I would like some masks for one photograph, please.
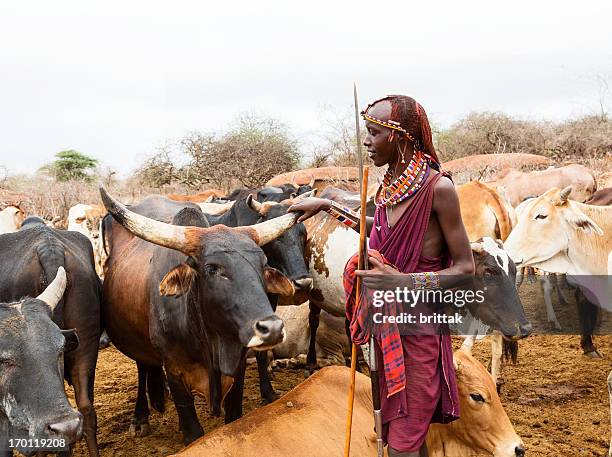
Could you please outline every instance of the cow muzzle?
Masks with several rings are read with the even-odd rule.
[[[64,437],[71,445],[80,439],[82,435],[83,419],[82,415],[79,412],[76,417],[72,417],[48,424],[45,428],[46,435],[55,435]]]
[[[254,334],[247,345],[247,347],[256,350],[267,350],[284,341],[286,332],[285,333],[284,324],[282,320],[276,316],[272,316],[272,317],[262,320],[256,322],[253,327]]]
[[[311,290],[313,286],[313,279],[309,277],[304,278],[298,279],[293,281],[296,289],[296,291],[305,291],[307,292]]]

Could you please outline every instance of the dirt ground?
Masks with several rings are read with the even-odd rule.
[[[556,456],[606,456],[610,437],[610,412],[606,379],[612,367],[612,336],[596,337],[596,343],[603,355],[603,359],[589,359],[583,356],[579,344],[579,337],[574,335],[548,335],[533,335],[520,343],[519,362],[516,366],[509,365],[504,368],[504,384],[501,397],[511,421],[527,446],[527,457]],[[128,431],[136,396],[136,368],[135,363],[111,347],[101,351],[98,363],[95,390],[95,404],[98,416],[98,437],[102,456],[161,456],[170,454],[182,448],[176,413],[170,400],[167,404],[167,411],[163,416],[153,411],[150,419],[152,434],[145,437],[132,437]],[[528,316],[533,320],[544,319],[542,296],[538,285],[524,284],[520,292]],[[302,369],[280,369],[275,372],[274,387],[282,395],[304,380]],[[248,369],[244,405],[245,413],[260,406],[256,365],[250,365]],[[209,418],[203,401],[197,401],[197,408],[205,431],[209,431],[224,424],[222,418]],[[474,354],[486,364],[489,346],[483,342],[476,346]],[[558,318],[564,326],[576,318],[571,305]],[[75,451],[74,456],[87,456],[86,445],[81,441]]]

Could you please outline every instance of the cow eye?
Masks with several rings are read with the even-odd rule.
[[[0,368],[5,368],[10,367],[15,365],[14,361],[12,358],[5,356],[0,356]]]
[[[536,215],[535,219],[545,219],[549,216],[544,214],[539,214],[537,215]]]
[[[470,396],[474,401],[482,403],[485,403],[485,399],[484,398],[481,394],[475,393],[471,393]]]
[[[220,272],[220,269],[218,265],[214,264],[208,264],[204,265],[204,273],[208,275],[212,275],[217,274]]]

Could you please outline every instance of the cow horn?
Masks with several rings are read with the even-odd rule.
[[[314,173],[311,173],[311,178],[312,176],[311,180],[308,185],[312,188],[314,187],[316,181]]]
[[[37,296],[37,299],[42,301],[46,303],[52,312],[61,299],[64,293],[66,285],[66,273],[63,267],[60,266],[54,279],[46,288],[41,294]]]
[[[252,239],[260,246],[262,246],[274,240],[279,237],[292,227],[295,225],[297,218],[303,213],[299,212],[293,212],[273,219],[246,227],[242,227],[239,229],[247,230]]]
[[[570,194],[572,190],[572,186],[568,186],[566,187],[560,191],[559,195],[559,199],[562,201],[567,201]]]
[[[193,231],[194,227],[184,227],[161,222],[141,215],[131,211],[121,203],[111,197],[104,188],[100,186],[100,193],[105,207],[118,223],[135,235],[140,238],[158,245],[179,251],[189,255],[194,255],[199,247],[196,243],[190,243],[188,235],[189,231]],[[197,231],[203,230],[198,228]]]
[[[306,198],[313,197],[315,196],[317,189],[313,189],[300,195],[299,195],[293,199],[293,202],[294,204],[299,202]]]
[[[264,208],[263,204],[258,201],[254,198],[253,199],[253,195],[248,195],[246,199],[247,204],[251,209],[257,213],[262,216],[266,214],[264,212]]]

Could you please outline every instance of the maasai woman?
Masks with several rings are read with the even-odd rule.
[[[377,251],[369,254],[370,271],[354,271],[356,261],[349,261],[345,278],[349,277],[347,309],[351,323],[351,333],[355,342],[362,344],[369,335],[365,335],[357,317],[353,314],[354,294],[351,299],[351,272],[362,277],[363,285],[370,289],[393,289],[399,285],[412,288],[443,288],[455,286],[461,275],[474,274],[474,264],[469,242],[461,217],[458,199],[453,183],[440,169],[440,164],[433,146],[429,123],[423,107],[410,97],[393,95],[375,101],[363,112],[367,133],[364,143],[374,164],[388,168],[375,200],[377,209],[373,218],[368,218],[369,248]],[[425,440],[430,422],[446,423],[458,419],[459,411],[451,342],[449,333],[400,336],[392,333],[385,338],[376,335],[377,354],[384,368],[379,370],[383,435],[390,457],[422,457],[428,455]],[[303,211],[300,222],[324,209],[358,231],[358,215],[332,201],[318,198],[309,198],[291,207],[289,211]]]

